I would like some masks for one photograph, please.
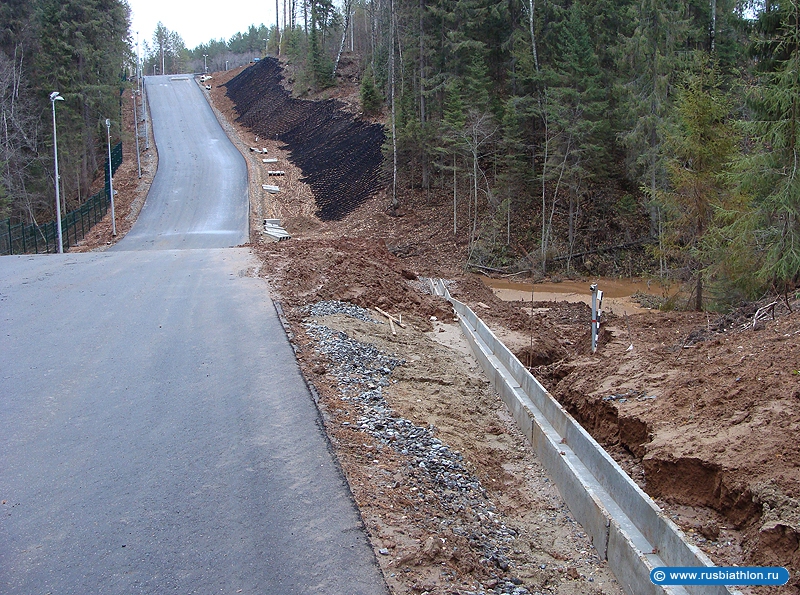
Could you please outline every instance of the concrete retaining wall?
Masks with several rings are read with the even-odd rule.
[[[608,454],[543,387],[468,306],[452,298],[441,280],[432,280],[434,291],[450,301],[459,318],[460,324],[476,358],[505,403],[522,431],[530,441],[572,513],[586,531],[600,555],[606,560],[625,591],[631,595],[689,594],[694,595],[731,595],[739,592],[723,586],[662,587],[653,584],[649,577],[651,569],[661,566],[713,566],[711,560],[696,547],[688,543],[681,531],[631,479]]]

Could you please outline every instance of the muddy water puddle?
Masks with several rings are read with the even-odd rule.
[[[481,280],[491,288],[496,296],[505,301],[533,301],[537,302],[552,301],[582,302],[591,305],[591,283],[596,282],[599,290],[603,291],[602,309],[607,312],[618,314],[630,314],[647,312],[651,310],[643,307],[630,297],[638,292],[659,296],[663,294],[663,287],[657,282],[644,279],[621,279],[601,278],[590,281],[578,281],[570,280],[559,282],[532,283],[490,278],[482,275]]]

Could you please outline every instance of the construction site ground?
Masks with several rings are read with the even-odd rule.
[[[534,285],[533,300],[502,301],[480,276],[463,272],[468,240],[464,230],[454,236],[452,217],[443,215],[449,196],[403,189],[399,216],[389,216],[386,192],[369,199],[340,221],[319,221],[313,195],[279,141],[260,138],[241,125],[223,84],[238,71],[214,73],[207,94],[224,128],[248,161],[251,191],[251,244],[274,298],[282,308],[301,369],[315,391],[328,436],[346,475],[391,593],[494,593],[610,594],[622,592],[605,562],[600,560],[470,354],[447,302],[430,294],[424,277],[448,278],[452,295],[471,306],[532,372],[708,556],[718,565],[785,566],[792,576],[787,586],[741,588],[744,593],[800,594],[800,300],[790,294],[753,330],[755,303],[726,315],[619,308],[605,315],[597,353],[590,352],[589,307],[579,302],[540,300]],[[144,197],[133,167],[114,176],[121,202],[135,205]],[[263,218],[278,218],[293,239],[273,243],[261,233]],[[279,182],[269,181],[262,155],[250,150],[264,147],[286,173]],[[87,249],[102,249],[112,238],[102,225],[90,234]],[[336,98],[356,106],[357,84],[353,93]],[[261,190],[267,182],[282,187],[277,195]],[[342,77],[354,77],[355,65],[344,63]],[[402,319],[403,326],[389,322],[377,309]],[[340,301],[361,307],[351,311]]]

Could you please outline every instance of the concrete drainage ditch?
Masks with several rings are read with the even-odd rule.
[[[740,592],[721,585],[667,587],[655,585],[650,580],[650,573],[654,568],[666,566],[692,567],[713,566],[711,560],[695,546],[691,545],[680,530],[613,460],[605,451],[542,386],[469,307],[451,297],[443,280],[431,280],[433,292],[449,301],[458,315],[460,326],[476,358],[536,452],[575,517],[591,537],[595,549],[608,563],[625,591],[631,595],[689,594],[694,595],[732,595]]]

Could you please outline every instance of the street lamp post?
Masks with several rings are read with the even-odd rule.
[[[140,151],[139,138],[138,123],[137,110],[136,97],[137,91],[133,90],[132,89],[133,111],[134,120],[137,157],[138,178],[141,178],[141,164]]]
[[[112,237],[117,235],[116,227],[114,195],[112,173],[111,153],[110,136],[110,127],[111,123],[109,118],[105,120],[107,128],[108,163],[109,186],[109,190],[111,205],[112,231]]]
[[[137,91],[140,92],[141,90],[141,74],[140,65],[139,42],[139,33],[137,30],[136,52],[137,56],[136,61],[136,71],[137,87]]]
[[[205,54],[203,55],[204,59],[204,73],[206,74],[208,73],[207,60],[208,55]]]
[[[265,42],[265,55],[264,55],[266,58],[267,54],[268,41],[267,39],[263,39],[261,40]]]
[[[57,140],[56,122],[55,101],[64,101],[63,97],[60,96],[59,92],[54,91],[50,94],[50,98],[52,106],[53,126],[54,150],[55,178],[56,217],[57,225],[58,253],[63,255],[63,248],[60,199],[58,163]]]

